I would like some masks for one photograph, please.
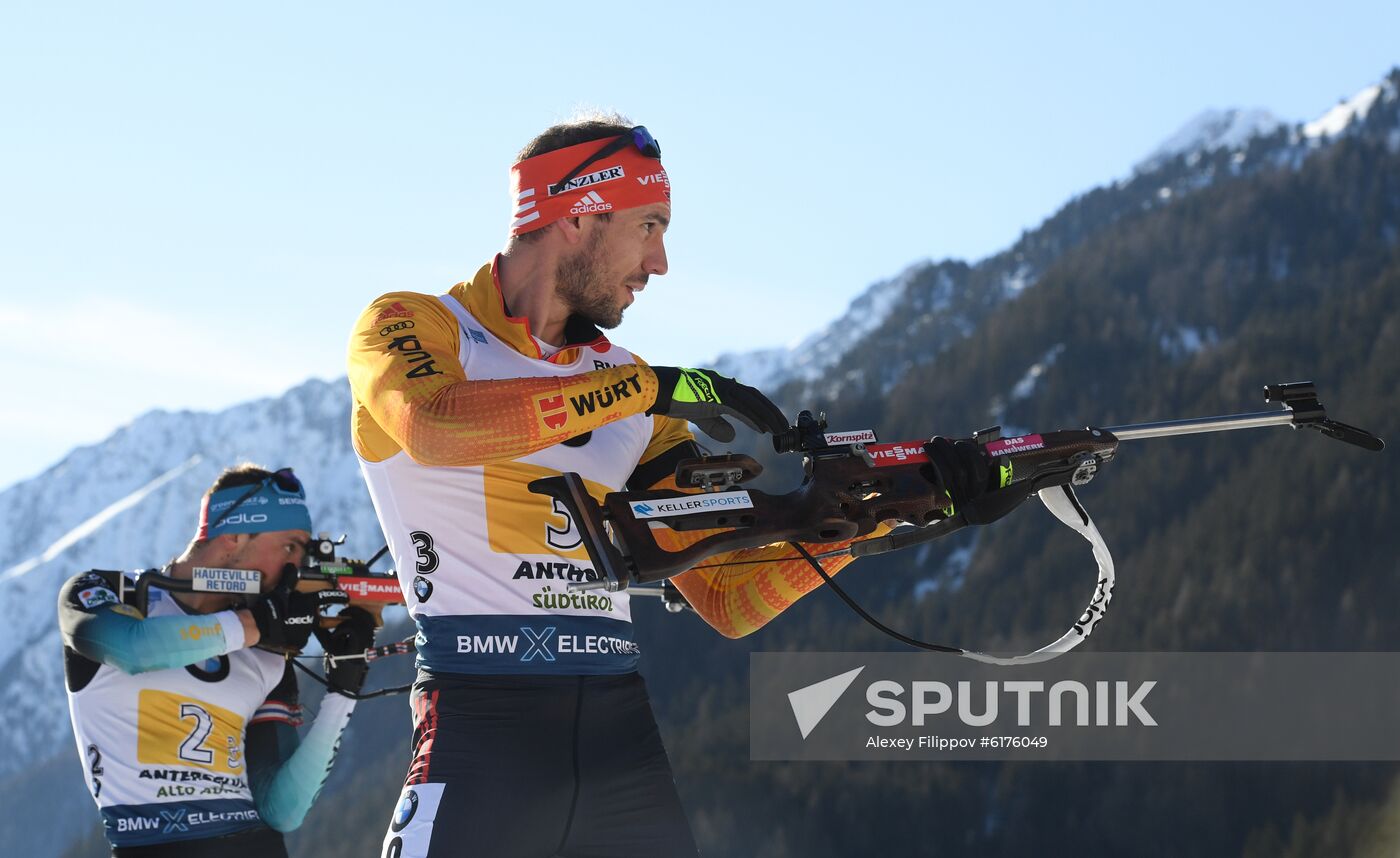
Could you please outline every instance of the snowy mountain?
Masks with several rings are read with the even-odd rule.
[[[367,557],[384,543],[348,441],[348,389],[343,381],[309,381],[277,397],[242,404],[217,413],[152,412],[98,444],[78,449],[41,475],[0,493],[0,696],[6,728],[0,732],[0,796],[10,812],[0,819],[0,839],[9,854],[60,855],[97,819],[83,782],[66,710],[54,601],[61,581],[87,568],[121,569],[159,565],[179,553],[194,532],[198,497],[223,467],[249,460],[269,467],[292,466],[307,484],[310,510],[319,530],[349,533],[346,555]],[[842,397],[843,404],[877,403],[916,367],[927,367],[951,346],[995,322],[997,310],[1034,292],[1040,277],[1058,258],[1120,220],[1174,204],[1201,188],[1237,176],[1274,169],[1295,169],[1317,150],[1354,135],[1371,135],[1400,152],[1400,70],[1305,125],[1285,126],[1262,111],[1219,111],[1202,114],[1148,155],[1132,176],[1080,195],[1002,252],[971,265],[957,260],[923,261],[869,287],[832,324],[791,347],[720,356],[712,365],[804,408]],[[1003,392],[990,394],[988,423],[1015,419],[1014,409],[1033,399],[1066,348],[1057,342],[1013,367]],[[1214,330],[1178,326],[1157,332],[1148,340],[1167,358],[1179,360],[1214,346]],[[950,589],[971,556],[971,548],[950,568]],[[64,826],[31,824],[34,819],[72,821]]]
[[[77,449],[44,474],[0,492],[0,547],[10,564],[0,572],[0,693],[7,727],[0,734],[0,793],[12,811],[0,825],[0,838],[9,854],[57,854],[56,832],[25,825],[25,814],[14,811],[34,801],[48,819],[56,807],[84,821],[97,819],[82,780],[63,693],[61,647],[54,614],[57,589],[71,575],[90,568],[129,569],[157,566],[179,554],[195,532],[199,497],[223,467],[249,460],[269,467],[292,466],[307,485],[309,507],[320,531],[349,534],[344,556],[368,557],[384,543],[348,441],[349,392],[344,382],[309,381],[278,397],[242,404],[218,413],[150,412],[96,445]]]
[[[1016,299],[1053,262],[1084,239],[1120,219],[1167,204],[1226,179],[1274,169],[1296,169],[1319,148],[1351,135],[1370,135],[1384,140],[1393,149],[1400,149],[1400,69],[1305,124],[1288,124],[1261,109],[1208,110],[1198,115],[1152,150],[1135,168],[1132,175],[1076,197],[1007,250],[970,265],[959,261],[917,263],[893,278],[876,282],[853,300],[845,312],[823,330],[790,346],[721,355],[710,365],[775,395],[783,404],[805,407],[855,389],[874,394],[886,390],[909,368],[930,362],[955,339],[970,334],[1002,301]],[[1187,331],[1179,343],[1174,335],[1163,336],[1163,350],[1187,351],[1200,338]]]
[[[1303,126],[1302,133],[1305,138],[1318,138],[1335,137],[1342,134],[1358,120],[1364,121],[1373,105],[1384,95],[1390,100],[1394,100],[1396,93],[1396,84],[1393,78],[1383,82],[1367,87],[1353,97],[1342,102],[1317,119]]]
[[[774,388],[794,378],[815,382],[840,362],[841,357],[880,325],[897,306],[913,281],[932,264],[922,261],[894,278],[876,283],[855,299],[843,315],[820,331],[803,339],[793,346],[733,354],[725,353],[709,364],[726,375],[741,376],[746,383],[761,389]],[[945,293],[951,288],[951,282],[945,279],[942,284]],[[947,295],[937,309],[945,309]]]
[[[1236,149],[1254,137],[1268,134],[1285,124],[1266,110],[1229,109],[1225,110],[1207,110],[1197,115],[1164,141],[1133,169],[1135,173],[1150,173],[1175,156],[1188,156],[1221,148]]]

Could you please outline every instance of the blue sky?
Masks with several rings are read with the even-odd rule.
[[[927,257],[977,259],[1004,247],[1075,194],[1128,173],[1134,163],[1203,108],[1262,107],[1289,121],[1311,120],[1400,64],[1400,3],[1058,4],[831,3],[571,4],[537,1],[522,4],[12,3],[0,18],[0,323],[5,408],[0,443],[17,454],[0,463],[0,488],[37,472],[151,408],[217,408],[280,391],[308,377],[340,376],[348,327],[365,303],[385,290],[445,291],[502,246],[508,219],[507,170],[516,149],[545,126],[587,106],[617,109],[649,127],[662,143],[675,194],[669,275],[652,281],[613,338],[653,362],[698,365],[718,353],[791,343],[833,318],[865,287]]]

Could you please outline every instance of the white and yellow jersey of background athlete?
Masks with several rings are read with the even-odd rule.
[[[289,668],[281,655],[256,649],[242,648],[192,665],[131,674],[109,665],[94,666],[90,681],[68,695],[75,738],[110,840],[116,846],[134,846],[195,838],[216,837],[262,825],[248,781],[245,747],[247,725],[260,720],[300,721],[296,706],[269,699],[284,681]],[[187,614],[166,594],[152,588],[147,617],[184,616],[188,623],[180,635],[192,639],[219,633],[210,615]]]

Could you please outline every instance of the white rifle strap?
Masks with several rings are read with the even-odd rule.
[[[1072,649],[1089,636],[1105,614],[1111,599],[1115,578],[1114,563],[1110,552],[1098,530],[1068,484],[1044,489],[1037,493],[1042,502],[1059,520],[1082,536],[1090,543],[1098,568],[1098,579],[1093,595],[1083,614],[1064,635],[1049,645],[1028,654],[1010,657],[999,657],[973,651],[964,651],[962,655],[980,662],[999,665],[1031,664],[1050,660]]]

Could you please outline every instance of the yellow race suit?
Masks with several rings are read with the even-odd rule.
[[[353,443],[419,633],[420,664],[432,671],[452,673],[622,673],[636,668],[627,594],[569,594],[567,582],[596,578],[573,522],[559,503],[525,489],[531,480],[568,471],[579,473],[596,499],[614,490],[674,487],[675,462],[698,454],[685,422],[646,412],[657,398],[657,376],[636,356],[609,342],[594,326],[575,316],[568,321],[565,348],[549,356],[530,332],[528,319],[512,317],[502,297],[495,260],[440,297],[400,291],[374,300],[357,320],[348,351]],[[783,544],[721,554],[672,580],[705,620],[724,635],[735,638],[757,630],[822,582],[813,569]],[[706,531],[679,533],[664,528],[654,531],[664,547],[673,550],[708,535]],[[828,574],[838,572],[850,557],[823,559]]]

